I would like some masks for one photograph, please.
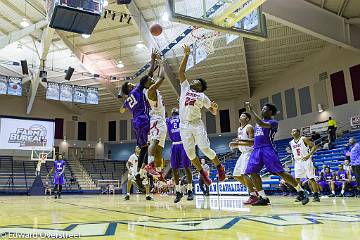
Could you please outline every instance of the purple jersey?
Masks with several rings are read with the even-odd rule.
[[[59,175],[59,172],[60,174],[63,170],[65,166],[65,161],[61,159],[59,160],[60,159],[56,160],[55,159],[54,164],[55,174]]]
[[[340,171],[339,169],[337,173],[337,174],[339,178],[339,180],[346,180],[347,178],[347,172],[344,170]]]
[[[149,104],[143,92],[144,88],[142,86],[138,85],[129,93],[129,94],[127,98],[124,102],[123,106],[131,111],[132,115],[133,115],[133,119],[142,118],[146,117],[149,118]]]
[[[180,129],[180,120],[179,116],[175,116],[171,117],[166,119],[166,120],[169,136],[171,141],[174,142],[181,142]]]
[[[265,147],[270,147],[268,146],[275,148],[274,145],[274,138],[278,128],[278,122],[275,120],[262,120],[263,122],[271,124],[271,128],[266,128],[260,127],[257,123],[254,130],[254,149]]]
[[[332,180],[333,178],[333,177],[332,173],[323,173],[322,181],[323,179],[323,181]]]

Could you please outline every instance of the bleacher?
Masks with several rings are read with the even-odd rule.
[[[35,178],[35,171],[37,162],[33,161],[19,160],[14,160],[12,156],[0,156],[0,193],[20,193],[27,194],[29,191]],[[65,193],[66,192],[75,191],[79,191],[80,188],[76,181],[75,185],[70,185],[70,179],[72,175],[70,167],[65,167],[65,177],[66,183],[63,189]],[[53,162],[49,161],[42,165],[40,174],[45,185],[46,177],[51,170],[53,166]],[[52,186],[52,174],[48,180]]]
[[[81,163],[94,181],[103,180],[121,180],[122,175],[125,173],[126,169],[126,162],[122,161],[107,160],[101,159],[80,159]]]

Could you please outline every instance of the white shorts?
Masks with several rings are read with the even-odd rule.
[[[295,178],[303,178],[314,179],[315,177],[315,169],[313,163],[311,159],[306,160],[308,161],[296,160],[295,161],[295,168],[294,166],[295,174]]]
[[[236,163],[233,173],[233,176],[239,176],[244,175],[251,155],[252,151],[246,151],[242,152],[239,158]]]
[[[159,146],[163,147],[164,148],[167,132],[167,127],[166,123],[164,119],[158,119],[160,118],[152,119],[151,117],[150,123],[149,140],[158,140],[159,142]]]
[[[195,146],[197,145],[200,149],[208,158],[213,159],[215,158],[216,154],[215,152],[210,149],[210,144],[204,124],[201,120],[196,120],[198,121],[188,122],[181,122],[180,125],[180,133],[184,148],[190,160],[194,159],[196,157]],[[205,150],[206,152],[203,151]]]

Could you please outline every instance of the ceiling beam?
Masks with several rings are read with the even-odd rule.
[[[37,92],[40,81],[40,70],[42,70],[45,66],[45,64],[47,57],[54,33],[54,29],[47,26],[44,30],[42,34],[42,36],[40,48],[38,53],[40,57],[40,58],[37,59],[38,64],[34,64],[39,66],[39,69],[36,69],[31,80],[31,84],[30,95],[28,102],[26,113],[30,114]]]
[[[339,16],[305,1],[301,0],[289,0],[285,1],[281,0],[268,0],[262,5],[262,9],[267,18],[268,19],[273,20],[300,31],[310,35],[321,39],[341,47],[355,51],[360,52],[360,28],[347,23],[345,18]]]
[[[135,3],[135,1],[132,1],[131,3],[127,5],[127,7],[131,15],[136,16],[134,20],[136,24],[142,32],[142,36],[145,41],[146,42],[147,42],[150,47],[151,48],[155,48],[159,50],[160,50],[160,46],[153,35],[151,35],[149,28],[146,21],[144,17],[138,8]],[[180,86],[179,82],[176,78],[176,77],[166,59],[164,57],[163,65],[165,73],[169,80],[177,96],[181,95],[180,94]]]
[[[0,37],[0,49],[4,48],[6,46],[23,38],[24,37],[29,35],[35,31],[41,29],[47,25],[47,20],[42,20],[25,28],[14,31],[5,36]]]

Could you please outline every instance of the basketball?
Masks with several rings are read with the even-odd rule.
[[[157,23],[155,23],[150,26],[150,31],[153,36],[157,36],[161,35],[161,34],[163,30],[161,25]]]
[[[11,87],[15,90],[17,89],[17,85],[15,84]]]

